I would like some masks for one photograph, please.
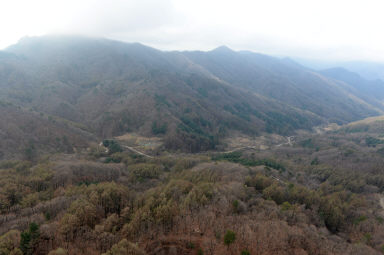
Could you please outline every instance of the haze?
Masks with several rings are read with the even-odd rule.
[[[80,34],[105,37],[130,42],[140,42],[163,50],[208,50],[223,44],[238,50],[248,50],[282,56],[291,56],[332,60],[359,60],[384,61],[384,37],[381,31],[384,24],[384,18],[382,14],[383,4],[380,0],[357,1],[346,0],[334,1],[282,0],[260,1],[243,0],[231,1],[215,0],[209,1],[197,0],[193,1],[181,0],[142,0],[138,1],[128,0],[87,0],[79,1],[71,0],[63,1],[41,0],[30,1],[23,0],[3,1],[0,5],[0,28],[1,34],[0,49],[15,43],[22,37],[49,34]]]

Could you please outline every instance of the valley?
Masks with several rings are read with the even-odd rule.
[[[384,85],[379,81],[373,82],[351,72],[336,68],[317,72],[287,59],[221,47],[208,51],[162,51],[136,43],[127,43],[99,38],[71,36],[27,37],[0,53],[0,254],[76,255],[207,254],[211,255],[326,254],[382,254],[384,250],[384,105]]]

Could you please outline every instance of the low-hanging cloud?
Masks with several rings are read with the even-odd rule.
[[[55,0],[15,0],[0,4],[0,29],[2,36],[0,43],[1,48],[16,42],[18,38],[27,35],[40,35],[48,33],[80,34],[104,37],[131,42],[135,41],[166,50],[190,50],[194,49],[205,50],[224,44],[238,50],[249,50],[278,55],[285,55],[314,58],[347,60],[360,59],[384,61],[384,37],[381,32],[384,21],[381,11],[384,4],[378,0],[359,1],[355,0],[323,1],[293,0],[289,1],[283,0],[260,1],[256,0],[212,0],[208,1],[198,0],[191,1],[185,0],[74,0],[61,1]]]

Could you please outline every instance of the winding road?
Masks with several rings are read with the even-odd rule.
[[[139,151],[132,147],[124,145],[121,146],[136,153],[143,156],[150,158],[154,158],[155,157],[151,156]],[[257,147],[255,146],[244,146],[246,147],[241,147],[233,149],[234,150],[223,152],[226,153],[230,153],[243,149],[252,149],[257,150]],[[279,146],[287,145],[292,146],[293,144],[292,139],[295,137],[293,136],[288,136],[290,137],[285,137],[287,138],[287,142],[276,145],[276,147],[281,147]],[[382,203],[383,209],[384,207],[384,196],[381,201]]]

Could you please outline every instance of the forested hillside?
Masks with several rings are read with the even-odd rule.
[[[238,87],[275,99],[301,109],[306,110],[333,122],[342,123],[380,112],[384,109],[382,104],[373,108],[371,100],[375,98],[372,94],[363,93],[365,91],[357,90],[349,84],[343,86],[336,81],[330,79],[316,72],[302,66],[289,59],[279,59],[264,55],[246,51],[235,52],[225,47],[221,47],[209,52],[184,52],[188,57],[211,72],[218,77],[223,80]],[[382,95],[382,89],[376,92]],[[380,87],[384,87],[381,83]]]
[[[3,254],[215,254],[380,254],[384,247],[383,239],[384,233],[384,197],[380,193],[384,188],[384,176],[380,167],[383,163],[382,152],[384,143],[373,123],[366,128],[353,125],[319,135],[305,135],[295,138],[293,145],[274,145],[268,150],[244,148],[229,153],[183,154],[149,157],[126,151],[111,141],[103,143],[110,149],[108,153],[102,145],[92,147],[87,153],[63,154],[47,157],[36,162],[26,161],[2,161],[0,168],[0,236],[0,248]]]
[[[250,135],[258,135],[263,132],[276,133],[285,135],[292,134],[299,129],[310,129],[314,126],[329,122],[342,123],[380,114],[384,106],[376,101],[371,101],[372,94],[354,93],[354,86],[332,80],[289,61],[248,52],[236,52],[224,47],[208,52],[163,52],[138,44],[129,44],[110,40],[79,37],[48,36],[27,38],[1,52],[0,60],[0,96],[2,101],[43,114],[67,120],[80,125],[100,139],[108,138],[130,132],[136,132],[148,136],[152,135],[164,137],[166,149],[194,152],[213,149],[233,130]]]

